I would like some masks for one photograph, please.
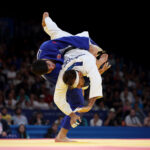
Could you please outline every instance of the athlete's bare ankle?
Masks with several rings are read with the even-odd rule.
[[[66,137],[56,137],[55,140],[55,142],[71,142],[71,140]]]

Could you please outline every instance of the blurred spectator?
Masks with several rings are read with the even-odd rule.
[[[132,108],[131,104],[128,99],[126,99],[124,105],[123,106],[123,110],[125,113],[129,113]]]
[[[144,120],[144,126],[150,127],[150,113],[149,111],[148,115]]]
[[[6,86],[7,80],[7,76],[2,72],[2,68],[1,59],[0,60],[0,90],[4,90]]]
[[[134,96],[135,100],[133,104],[132,104],[134,108],[135,102],[141,110],[142,108],[143,110],[143,104],[141,99],[140,96],[136,95],[135,94],[135,98]]]
[[[31,89],[32,93],[36,95],[40,95],[41,93],[41,86],[42,82],[41,84],[41,78],[38,76],[33,77],[35,78],[35,83],[32,84]]]
[[[11,66],[7,73],[7,78],[10,79],[14,79],[16,76],[16,72],[15,67],[16,66],[12,65]]]
[[[55,120],[55,122],[53,123],[55,123],[59,126],[60,126],[62,121],[64,117],[63,115],[59,115],[57,120]]]
[[[116,108],[116,118],[115,116],[117,124],[119,126],[124,126],[125,122],[124,124],[124,116],[123,107],[120,106],[120,108],[119,106],[117,110]]]
[[[140,126],[141,128],[142,125],[138,117],[137,117],[134,109],[131,109],[130,112],[130,114],[126,116],[125,120],[126,126],[136,127]]]
[[[51,102],[49,105],[49,109],[53,110],[57,110],[58,109],[54,103],[55,102]]]
[[[54,109],[55,111],[56,107],[54,106],[54,102],[53,102],[53,96],[50,94],[50,89],[49,88],[45,88],[45,91],[43,92],[43,95],[44,95],[44,102],[48,104],[48,109]],[[45,105],[46,108],[47,106]],[[47,109],[47,108],[46,109]]]
[[[45,120],[43,117],[43,114],[41,112],[37,112],[33,118],[32,119],[32,124],[35,125],[45,125],[49,124],[49,120]]]
[[[133,107],[136,113],[136,116],[139,118],[141,123],[143,124],[144,122],[145,115],[141,108],[140,109],[139,104],[140,103],[136,102]]]
[[[15,109],[15,115],[11,118],[13,119],[13,123],[14,125],[18,125],[22,124],[27,125],[28,123],[28,119],[27,121],[26,115],[25,117],[22,113],[22,109],[18,107]]]
[[[13,92],[10,92],[8,95],[8,97],[6,101],[5,100],[6,103],[6,107],[13,109],[15,108],[17,101],[15,100]]]
[[[119,109],[117,108],[122,107],[122,102],[120,98],[119,91],[115,91],[114,93],[113,100],[113,108],[115,109]]]
[[[142,87],[142,85],[139,81],[137,82],[136,83],[137,94],[141,96],[142,94],[142,90],[143,92]],[[142,80],[142,79],[141,78],[141,80]],[[144,80],[144,79],[143,78],[143,80]]]
[[[23,108],[24,108],[27,103],[29,103],[30,99],[29,98],[25,93],[25,91],[22,87],[19,92],[19,96],[17,96],[17,106],[19,106]]]
[[[124,104],[125,102],[125,100],[128,99],[130,103],[134,103],[133,98],[133,94],[127,89],[129,88],[125,88],[124,91],[122,91],[120,95],[120,98]]]
[[[109,61],[112,66],[113,67],[114,67],[116,62],[114,61],[116,61],[114,57],[114,55],[110,54],[109,57]]]
[[[26,131],[26,129],[24,125],[25,124],[20,124],[17,131],[18,131],[17,134],[17,138],[24,139],[29,139],[30,138]]]
[[[43,93],[41,96],[40,94],[39,100],[39,104],[38,105],[40,106],[37,106],[41,109],[49,109],[49,107],[48,103],[46,103],[44,99],[45,99],[45,95]]]
[[[13,98],[16,100],[16,95],[15,97],[16,93],[15,86],[11,83],[10,85],[9,83],[7,89],[5,93],[6,99],[7,101],[9,93],[11,93]],[[18,93],[17,92],[17,94],[18,94]]]
[[[11,125],[12,123],[12,117],[8,112],[7,108],[5,107],[4,106],[1,110],[2,118],[3,119],[7,121],[8,125]]]
[[[33,109],[37,107],[35,107],[36,105],[36,100],[37,102],[36,98],[37,99],[35,94],[31,93],[29,97],[30,101],[28,104],[30,105],[26,106],[25,105],[26,109]]]
[[[123,72],[120,70],[120,66],[119,65],[117,66],[116,67],[114,74],[114,80],[122,80],[123,76]]]
[[[53,97],[50,93],[50,92],[49,88],[46,88],[43,94],[45,95],[45,97],[44,101],[50,105],[52,102],[53,101]]]
[[[82,115],[84,114],[80,114],[81,122],[79,125],[80,126],[88,126],[88,122],[87,119]]]
[[[143,105],[144,107],[143,112],[144,110],[145,114],[149,114],[148,113],[150,110],[150,99],[143,100],[145,101],[145,104]]]
[[[13,81],[13,84],[16,86],[21,83],[22,78],[20,73],[17,73],[16,76]]]
[[[97,110],[104,111],[108,111],[108,107],[104,104],[104,100],[100,100],[100,102],[96,105],[94,106],[93,110],[99,111]]]
[[[103,122],[100,118],[98,113],[95,113],[93,117],[94,118],[90,120],[90,126],[102,126]]]
[[[47,134],[46,133],[45,138],[55,138],[58,132],[58,125],[55,123],[53,123],[51,127],[50,129],[49,127]]]
[[[116,118],[116,113],[114,108],[111,108],[108,114],[106,121],[104,123],[105,126],[117,126],[118,124]]]
[[[4,96],[2,91],[0,91],[0,108],[4,107],[5,105]]]
[[[0,138],[7,138],[7,137],[11,132],[10,128],[6,120],[2,119],[2,115],[0,112]]]
[[[24,75],[26,74],[24,73],[22,74],[23,78],[21,83],[17,85],[15,90],[18,96],[17,99],[19,103],[19,100],[21,100],[20,105],[23,99],[24,100],[28,101],[29,99],[28,95],[30,92],[30,88],[31,88],[28,82],[28,76]],[[23,68],[26,70],[27,72],[27,68]]]
[[[131,74],[129,77],[128,84],[128,86],[130,89],[133,88],[131,89],[136,88],[136,82],[134,80],[134,76]]]
[[[35,109],[42,109],[40,108],[39,98],[37,98],[37,96],[34,96],[32,95],[32,97],[30,96],[31,97],[31,104],[32,104],[32,100],[33,100],[33,106]],[[34,97],[35,97],[35,98]],[[33,98],[34,98],[34,99]]]

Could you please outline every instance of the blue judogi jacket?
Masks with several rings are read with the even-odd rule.
[[[37,54],[37,59],[47,59],[56,61],[56,66],[54,70],[50,73],[49,74],[45,74],[44,77],[51,83],[55,85],[57,81],[58,76],[61,69],[61,67],[64,61],[64,59],[61,54],[63,53],[64,50],[70,46],[72,46],[76,48],[87,50],[89,50],[89,42],[90,42],[95,45],[97,45],[93,40],[87,37],[73,36],[69,36],[67,37],[62,37],[57,39],[51,40],[49,40],[45,42],[41,45],[39,50]],[[60,56],[61,55],[61,57],[57,57]]]

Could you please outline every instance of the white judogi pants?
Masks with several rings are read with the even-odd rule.
[[[64,31],[57,26],[55,22],[54,23],[50,17],[46,17],[45,20],[46,27],[45,25],[44,30],[51,38],[51,39],[55,39],[68,36],[73,36],[73,35],[65,31]],[[76,34],[76,36],[80,36],[89,37],[89,33],[86,31],[83,32],[78,34]]]

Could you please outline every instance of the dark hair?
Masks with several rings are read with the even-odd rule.
[[[64,83],[68,85],[70,87],[73,85],[76,78],[76,74],[75,70],[68,70],[67,72],[66,70],[63,76],[63,79]]]
[[[34,74],[38,75],[42,75],[47,73],[48,72],[48,68],[47,64],[45,60],[38,60],[34,61],[34,62],[31,66],[31,70]]]
[[[22,113],[22,111],[21,107],[17,107],[15,108],[15,112],[16,114],[19,109],[21,110]]]
[[[26,128],[24,124],[20,124],[18,128],[18,134],[19,138],[27,138]],[[25,131],[22,133],[20,131],[21,126],[24,126]]]

